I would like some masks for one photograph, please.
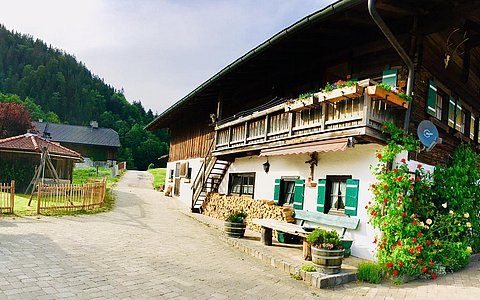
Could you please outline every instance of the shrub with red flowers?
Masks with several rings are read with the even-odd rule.
[[[432,199],[430,190],[434,184],[431,174],[419,164],[414,172],[410,171],[405,158],[395,164],[396,156],[403,151],[415,151],[419,149],[418,141],[410,135],[406,134],[392,124],[385,124],[382,128],[384,132],[391,134],[387,145],[376,154],[379,162],[376,167],[372,167],[372,171],[376,177],[377,182],[371,186],[374,201],[367,207],[371,224],[382,231],[382,237],[376,237],[374,241],[377,245],[377,256],[379,263],[385,267],[386,272],[394,277],[406,275],[412,277],[421,275],[435,279],[439,271],[449,264],[445,257],[455,257],[455,252],[459,255],[467,253],[467,246],[461,236],[466,234],[468,219],[457,214],[444,212],[444,207],[436,205]],[[454,225],[456,237],[448,236]]]

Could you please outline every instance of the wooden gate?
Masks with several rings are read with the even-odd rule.
[[[14,208],[14,202],[15,186],[15,182],[13,179],[10,184],[6,184],[0,183],[0,213],[9,213],[13,214]]]

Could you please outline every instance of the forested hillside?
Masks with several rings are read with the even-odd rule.
[[[155,134],[143,130],[144,125],[151,121],[155,116],[151,110],[146,111],[140,102],[129,103],[121,92],[106,84],[103,80],[89,71],[82,63],[77,61],[75,57],[57,49],[47,46],[43,41],[24,35],[8,31],[4,26],[0,24],[0,94],[0,102],[14,102],[24,104],[31,114],[33,120],[41,118],[50,122],[56,122],[79,125],[88,125],[91,120],[98,120],[100,127],[111,127],[119,133],[122,146],[119,159],[127,161],[127,165],[134,168],[144,169],[151,163],[158,165],[158,157],[168,153],[168,136],[166,132],[159,132]]]

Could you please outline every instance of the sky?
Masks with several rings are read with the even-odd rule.
[[[145,108],[160,113],[233,61],[272,36],[302,18],[335,1],[328,0],[134,0],[16,0],[1,2],[0,7],[0,22],[9,29],[41,39],[47,44],[73,55],[108,84],[119,90],[123,89],[128,101],[141,101]]]

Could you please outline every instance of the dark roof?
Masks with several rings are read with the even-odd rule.
[[[311,79],[311,75],[335,61],[342,62],[349,56],[361,57],[372,55],[377,55],[381,50],[383,55],[388,51],[397,55],[369,14],[367,8],[367,0],[339,0],[289,26],[231,63],[167,109],[145,127],[148,131],[168,127],[177,122],[189,111],[208,114],[216,111],[216,101],[220,98],[224,101],[223,108],[228,106],[227,102],[239,95],[251,96],[249,90],[254,92],[259,99],[261,95],[265,96],[274,89],[279,92],[275,96],[284,97],[289,95],[282,95],[282,90],[288,90]],[[418,29],[425,35],[448,28],[468,17],[469,21],[479,22],[478,14],[480,6],[479,1],[463,0],[432,0],[428,1],[408,0],[383,0],[377,4],[381,15],[397,37],[409,35],[414,17],[419,19]],[[366,50],[358,48],[363,44],[371,44],[375,46]],[[293,92],[304,93],[305,89]],[[247,97],[240,101],[246,101]]]
[[[118,133],[114,130],[110,128],[94,128],[90,126],[83,126],[59,124],[40,122],[33,122],[33,124],[39,132],[40,136],[49,138],[52,141],[63,143],[81,144],[90,145],[114,147],[120,147],[120,142]]]
[[[27,133],[27,134],[11,137],[3,139],[0,139],[0,149],[5,150],[13,150],[36,153],[42,153],[42,148],[47,147],[50,154],[68,157],[79,160],[82,160],[82,155],[75,151],[43,138],[35,134]]]

